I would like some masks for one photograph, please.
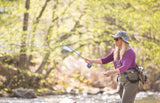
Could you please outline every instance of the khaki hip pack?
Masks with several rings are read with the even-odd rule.
[[[143,67],[140,67],[136,65],[136,67],[138,68],[134,69],[138,71],[138,80],[131,80],[128,76],[126,72],[124,72],[125,76],[125,78],[131,82],[131,83],[135,83],[139,81],[143,83],[142,84],[146,83],[147,81],[147,73],[145,72]],[[121,66],[122,64],[122,63],[120,59],[119,59]]]

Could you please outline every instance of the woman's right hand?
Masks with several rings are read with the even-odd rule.
[[[95,59],[83,58],[84,59],[86,63],[90,64],[94,63],[98,64],[102,64],[102,63],[101,59]]]
[[[86,63],[90,63],[90,65],[93,61],[93,60],[88,58],[84,58],[84,59]]]

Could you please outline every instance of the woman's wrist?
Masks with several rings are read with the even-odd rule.
[[[109,71],[111,75],[115,73],[113,72],[115,71],[111,70]]]
[[[112,70],[112,74],[120,73],[119,69],[114,69],[116,70]]]
[[[91,59],[91,63],[102,64],[102,63],[101,59]]]
[[[94,63],[96,61],[93,59],[92,58],[91,63]]]

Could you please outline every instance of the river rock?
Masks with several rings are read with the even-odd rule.
[[[12,96],[13,97],[27,98],[36,98],[37,97],[32,89],[15,89]]]

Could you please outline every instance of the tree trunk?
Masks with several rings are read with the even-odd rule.
[[[44,67],[47,62],[48,59],[50,55],[50,53],[46,53],[46,54],[42,62],[36,71],[36,73],[40,73],[41,74]]]
[[[39,14],[39,15],[36,19],[36,21],[32,24],[36,26],[33,28],[33,33],[31,39],[31,45],[32,47],[35,40],[35,33],[37,29],[37,27],[39,23],[40,19],[42,16],[46,8],[48,3],[50,0],[46,0],[44,5],[43,5],[42,9]],[[29,69],[30,64],[32,59],[32,54],[28,56],[30,57],[28,59],[26,68]],[[31,48],[31,52],[35,51],[33,50],[35,49]]]
[[[45,75],[44,78],[45,79],[49,76],[52,70],[56,68],[59,63],[54,60],[53,63],[54,61],[54,66],[49,69]]]
[[[55,5],[53,7],[52,18],[52,22],[48,30],[48,32],[46,36],[45,43],[45,44],[48,48],[50,45],[51,39],[50,39],[53,27],[54,27],[54,23],[57,22],[55,21],[59,19],[59,17],[56,17],[55,14],[55,10],[57,9],[58,5],[58,0],[56,0],[55,3]],[[38,68],[36,72],[36,73],[40,73],[41,74],[43,69],[45,66],[50,55],[50,51],[46,51],[48,52],[46,53],[42,62]],[[72,30],[71,31],[71,32],[76,30],[77,25],[78,27],[79,21],[76,21],[74,26]],[[66,12],[68,8],[67,6],[66,9],[62,12],[61,16],[63,16]],[[70,5],[68,6],[72,6],[71,5],[74,1],[74,0],[68,4]],[[56,43],[62,41],[62,39],[59,40],[54,43]],[[68,35],[67,33],[67,37],[69,37],[71,34]],[[80,19],[82,16],[81,14]]]
[[[23,28],[23,33],[21,38],[21,42],[20,57],[20,62],[19,66],[22,70],[22,68],[25,69],[26,65],[26,58],[27,60],[26,53],[26,41],[27,35],[26,31],[28,30],[28,25],[29,15],[28,11],[30,7],[30,0],[26,0],[25,7],[27,11],[27,12],[24,13]]]
[[[55,20],[54,22],[55,15],[55,11],[57,7],[58,3],[58,0],[57,0],[53,8],[54,9],[52,15],[52,22],[48,30],[48,32],[45,39],[45,44],[48,48],[49,47],[50,41],[50,37],[52,30],[52,29],[54,25]],[[44,68],[50,55],[50,51],[45,51],[47,52],[44,57],[41,64],[40,65],[36,71],[36,73],[40,73],[41,75],[42,71],[43,67]]]

